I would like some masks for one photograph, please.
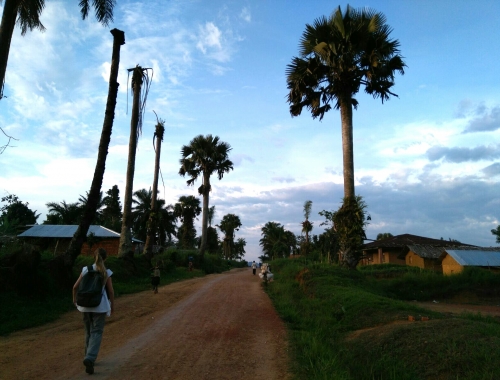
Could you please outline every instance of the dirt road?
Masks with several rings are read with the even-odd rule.
[[[102,345],[92,379],[198,379],[207,379],[286,379],[290,376],[287,371],[287,344],[285,327],[278,317],[262,287],[258,276],[253,276],[250,269],[233,269],[227,273],[208,276],[160,287],[159,293],[145,292],[117,298],[115,314],[107,319]],[[88,379],[83,363],[84,335],[81,314],[77,310],[62,316],[58,321],[36,328],[22,331],[0,339],[0,379]]]

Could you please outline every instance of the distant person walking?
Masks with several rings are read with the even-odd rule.
[[[94,307],[85,307],[77,305],[77,294],[79,286],[84,276],[86,276],[89,270],[87,266],[83,267],[81,274],[73,286],[73,302],[79,311],[82,312],[85,331],[85,356],[83,362],[86,368],[86,373],[90,374],[94,374],[94,365],[100,348],[106,316],[110,316],[114,311],[114,291],[111,278],[113,272],[105,267],[104,261],[106,260],[107,254],[103,248],[97,248],[94,253],[95,262],[92,266],[92,270],[100,272],[103,284],[101,296],[101,300],[98,306]]]
[[[157,294],[158,292],[158,286],[160,282],[160,272],[158,264],[157,264],[154,269],[152,275],[152,283],[154,294]]]
[[[253,275],[257,275],[256,274],[257,265],[255,261],[253,261],[251,266],[252,268]]]

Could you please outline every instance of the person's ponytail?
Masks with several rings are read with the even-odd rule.
[[[103,278],[103,282],[105,285],[107,278],[107,271],[104,262],[107,256],[107,252],[102,248],[97,248],[94,253],[96,268],[96,270],[100,272]]]

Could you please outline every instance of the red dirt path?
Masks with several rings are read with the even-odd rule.
[[[253,276],[250,269],[234,269],[229,272],[180,282],[161,287],[156,295],[151,291],[121,297],[116,300],[116,311],[107,321],[101,348],[92,379],[180,379],[184,380],[195,379],[267,379],[287,379],[291,377],[287,369],[287,346],[285,326],[277,315],[268,297],[263,290],[258,276]],[[89,379],[82,364],[84,341],[83,323],[79,311],[74,311],[64,315],[55,322],[36,328],[22,331],[0,339],[0,379]]]

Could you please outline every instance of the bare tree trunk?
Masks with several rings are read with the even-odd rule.
[[[117,80],[119,68],[121,45],[125,44],[125,35],[123,31],[114,28],[111,32],[114,38],[108,94],[103,126],[99,145],[97,161],[92,182],[83,216],[78,228],[73,237],[67,250],[64,255],[60,256],[64,263],[64,267],[70,270],[81,251],[81,248],[86,239],[89,227],[95,216],[96,212],[103,180],[108,149],[111,137],[116,105],[119,84]]]
[[[3,88],[5,80],[5,76],[11,42],[12,37],[15,26],[19,2],[18,0],[5,0],[2,18],[0,26],[0,100],[3,96]]]
[[[200,248],[200,256],[203,257],[206,249],[207,241],[208,214],[209,212],[209,203],[210,181],[210,174],[204,172],[203,177],[203,196],[202,219],[202,232]]]
[[[153,235],[156,233],[157,210],[156,204],[158,188],[158,179],[160,163],[161,148],[161,144],[163,139],[164,131],[164,127],[162,123],[158,122],[155,133],[156,137],[156,151],[155,160],[154,177],[152,194],[151,207],[148,223],[147,236],[145,245],[143,253],[148,260],[152,260],[151,259],[153,255],[152,249],[154,237]]]
[[[133,71],[132,79],[133,97],[133,102],[131,120],[128,161],[126,179],[126,185],[124,199],[124,205],[121,231],[119,247],[119,257],[133,257],[132,238],[131,232],[132,224],[132,217],[131,213],[134,175],[137,143],[138,137],[138,129],[140,113],[140,96],[142,84],[142,68],[138,66]]]
[[[354,177],[353,131],[352,120],[352,104],[347,101],[342,101],[340,109],[341,113],[342,135],[343,159],[344,190],[344,197],[354,198],[355,194]]]

